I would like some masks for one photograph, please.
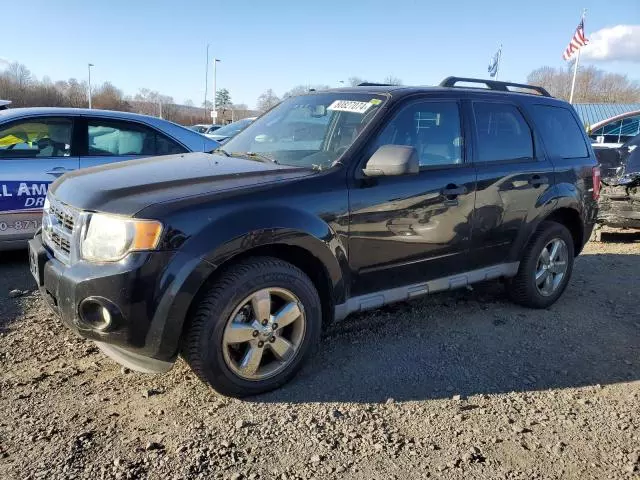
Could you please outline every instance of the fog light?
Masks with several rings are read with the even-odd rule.
[[[114,321],[121,315],[118,309],[113,303],[106,299],[101,297],[90,297],[85,299],[80,303],[78,311],[80,318],[84,324],[93,329],[101,332],[105,332],[111,329],[114,325]]]
[[[110,325],[111,323],[111,316],[109,312],[105,307],[101,307],[101,312],[103,320],[103,321],[106,325]]]

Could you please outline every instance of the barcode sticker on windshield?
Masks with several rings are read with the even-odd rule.
[[[364,114],[372,105],[370,102],[353,101],[345,100],[335,100],[326,110],[335,111],[342,111],[347,112]]]

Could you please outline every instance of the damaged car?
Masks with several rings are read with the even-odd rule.
[[[600,150],[596,148],[595,152],[601,165],[601,182],[602,186],[600,194],[598,222],[600,226],[627,229],[640,229],[640,135],[637,135],[618,148]],[[594,233],[595,240],[600,241],[601,229],[597,229]]]

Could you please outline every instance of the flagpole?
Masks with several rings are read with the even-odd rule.
[[[575,64],[574,65],[574,69],[571,89],[569,103],[571,104],[573,103],[573,99],[574,93],[577,74],[581,51],[582,48],[578,48],[578,51]],[[586,9],[583,9],[582,20],[583,23],[586,12]]]

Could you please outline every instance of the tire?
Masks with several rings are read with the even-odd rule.
[[[269,257],[253,257],[236,264],[225,270],[208,289],[193,308],[182,338],[181,354],[198,377],[224,396],[241,397],[260,394],[280,387],[292,378],[311,354],[320,339],[322,318],[320,297],[312,282],[300,269],[280,259]],[[266,291],[270,299],[268,311],[277,309],[278,302],[285,306],[295,305],[300,313],[299,317],[286,327],[270,324],[261,326],[255,323],[259,315],[254,313],[253,299]],[[293,332],[289,345],[296,345],[295,352],[282,361],[276,356],[275,345],[282,345],[282,339],[289,341],[284,333],[273,333],[274,339],[268,338],[271,326],[277,332]],[[237,343],[227,344],[227,333],[231,327],[229,321],[242,326],[243,334],[246,327],[253,331],[254,338]],[[259,369],[251,374],[251,368],[243,369],[243,360],[250,357],[249,350],[255,351],[261,342]],[[270,358],[275,362],[272,375],[259,378],[267,368],[261,364]],[[242,375],[252,375],[256,378],[244,379]],[[274,311],[270,319],[278,318]],[[252,298],[246,305],[247,298]],[[236,322],[239,317],[242,321]]]
[[[564,225],[551,221],[545,221],[540,226],[524,250],[516,276],[509,280],[507,284],[507,290],[511,299],[516,303],[527,307],[540,309],[548,307],[557,301],[564,291],[571,277],[574,261],[574,245],[572,235]],[[536,283],[536,273],[541,271],[541,257],[543,250],[557,240],[563,241],[566,248],[566,269],[564,274],[551,291],[544,294]],[[561,262],[559,261],[552,265],[547,275],[553,276],[557,274],[551,272],[551,268],[555,269],[560,267]],[[552,285],[558,277],[553,277]]]

